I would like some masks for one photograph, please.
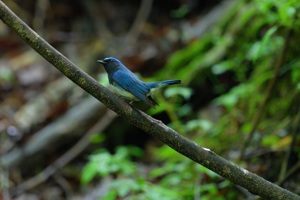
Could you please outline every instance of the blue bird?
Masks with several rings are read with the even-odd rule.
[[[156,101],[151,96],[154,90],[164,86],[176,84],[181,83],[181,80],[168,80],[157,82],[152,82],[146,83],[141,80],[124,65],[117,59],[112,57],[108,57],[102,60],[97,60],[97,62],[102,63],[108,75],[109,82],[113,87],[114,91],[120,96],[128,100],[133,101],[142,101],[152,107],[158,105]]]

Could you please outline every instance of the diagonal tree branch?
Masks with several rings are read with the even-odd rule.
[[[64,56],[50,45],[19,18],[0,0],[0,17],[5,24],[6,24],[24,40],[28,44],[60,71],[71,80],[111,109],[137,127],[154,136],[178,152],[204,166],[236,184],[248,189],[252,193],[267,199],[300,199],[300,197],[293,193],[274,184],[250,172],[235,165],[214,153],[210,150],[199,146],[194,142],[189,140],[164,124],[160,121],[156,120],[126,103],[120,99],[91,77],[76,66]]]

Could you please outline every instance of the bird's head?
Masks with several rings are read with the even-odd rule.
[[[109,74],[109,72],[113,72],[120,68],[120,67],[124,65],[117,59],[112,57],[108,57],[102,60],[97,60],[97,62],[102,63],[105,68],[105,69]]]

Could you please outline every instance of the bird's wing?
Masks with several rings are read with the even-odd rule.
[[[153,106],[153,103],[147,98],[147,94],[150,92],[150,88],[143,82],[137,78],[134,74],[130,74],[123,72],[119,70],[114,73],[112,77],[114,83],[115,83],[122,88],[128,92],[129,92],[142,101],[143,101],[151,106]]]

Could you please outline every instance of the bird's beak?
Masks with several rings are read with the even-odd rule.
[[[96,61],[104,65],[105,64],[107,63],[103,60],[98,60]]]

